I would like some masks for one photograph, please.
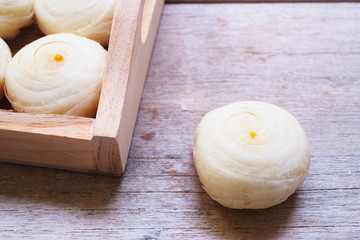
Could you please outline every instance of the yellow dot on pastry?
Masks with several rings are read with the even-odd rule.
[[[256,133],[252,132],[249,133],[251,138],[254,139],[256,135]]]
[[[61,55],[57,54],[54,56],[54,60],[58,62],[60,62],[64,60],[64,57]]]

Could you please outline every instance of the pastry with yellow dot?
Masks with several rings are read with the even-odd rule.
[[[96,112],[102,84],[106,69],[107,51],[98,43],[92,40],[72,34],[55,34],[46,36],[35,41],[26,46],[17,53],[10,62],[6,73],[5,82],[5,92],[6,96],[13,107],[17,111],[33,113],[48,113],[92,117]]]
[[[279,107],[268,103],[252,101],[244,101],[230,104],[211,111],[204,116],[197,127],[194,143],[194,162],[202,185],[211,198],[223,205],[230,208],[241,209],[254,209],[267,208],[285,201],[303,182],[308,174],[310,163],[310,145],[303,129],[298,122],[290,113]]]

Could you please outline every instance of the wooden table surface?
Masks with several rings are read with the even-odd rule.
[[[149,71],[130,152],[126,173],[120,178],[0,163],[0,239],[356,239],[360,238],[360,3],[332,3],[200,4],[169,4],[165,7]],[[220,106],[239,100],[258,100],[276,104],[291,112],[299,121],[308,135],[312,149],[312,161],[309,175],[302,187],[284,203],[266,210],[232,210],[221,206],[211,200],[201,187],[193,163],[192,152],[195,127],[206,112]]]

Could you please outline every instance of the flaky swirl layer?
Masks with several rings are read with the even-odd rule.
[[[64,33],[72,33],[92,39],[99,42],[103,45],[108,45],[114,10],[116,0],[61,0],[63,1],[55,0],[35,0],[35,13],[39,27],[45,34]]]
[[[208,194],[215,200],[225,206],[238,209],[247,208],[252,209],[267,208],[285,201],[303,182],[308,174],[310,163],[310,146],[304,131],[295,118],[288,112],[272,104],[252,101],[245,101],[231,104],[214,110],[206,114],[198,125],[195,136],[194,149],[194,161],[200,180]]]
[[[99,43],[73,34],[54,34],[39,39],[26,46],[17,53],[10,62],[6,73],[5,86],[5,91],[6,95],[14,109],[18,111],[41,113],[47,113],[64,114],[80,116],[93,116],[96,111],[102,83],[106,68],[107,52]]]
[[[15,37],[19,32],[20,28],[30,25],[33,21],[34,12],[33,5],[33,0],[0,0],[0,37],[4,39],[11,39]]]
[[[2,99],[4,95],[4,84],[5,74],[8,64],[11,59],[11,52],[8,46],[5,41],[0,38],[0,99]]]

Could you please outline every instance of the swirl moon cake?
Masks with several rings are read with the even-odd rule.
[[[0,99],[2,99],[4,95],[4,82],[5,74],[8,64],[11,59],[11,52],[8,46],[5,41],[3,41],[0,37]]]
[[[63,1],[55,0],[35,0],[35,13],[38,25],[44,34],[67,33],[72,33],[89,38],[101,43],[103,45],[107,45],[109,41],[113,16],[116,0],[61,0]]]
[[[211,111],[204,116],[197,127],[194,143],[194,162],[202,185],[211,198],[226,207],[240,209],[254,209],[267,208],[278,204],[286,200],[303,182],[307,176],[310,164],[310,145],[303,129],[294,117],[286,111],[272,104],[252,101],[245,101],[231,104]]]
[[[11,39],[15,37],[19,32],[20,28],[30,25],[33,21],[34,12],[33,5],[33,0],[0,0],[0,37],[4,39]]]
[[[15,110],[32,113],[50,113],[92,117],[96,112],[103,78],[106,70],[107,52],[100,44],[92,40],[72,34],[54,34],[39,39],[22,48],[13,58],[10,62],[5,77],[5,92],[6,96]]]

